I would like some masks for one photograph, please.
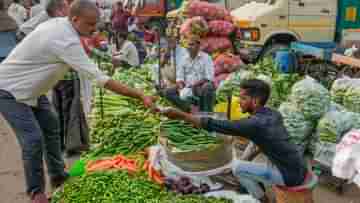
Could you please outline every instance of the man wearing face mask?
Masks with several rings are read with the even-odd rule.
[[[30,196],[33,203],[48,203],[45,193],[44,169],[42,156],[45,157],[51,185],[55,187],[61,185],[68,176],[64,169],[64,162],[61,153],[59,130],[57,118],[51,110],[50,105],[46,97],[41,95],[46,94],[69,70],[73,69],[96,81],[98,85],[116,93],[142,100],[146,107],[152,108],[155,98],[146,96],[140,91],[126,86],[112,79],[100,71],[96,65],[87,56],[80,42],[80,36],[89,36],[96,31],[96,26],[99,16],[99,12],[95,4],[88,0],[77,0],[72,3],[68,17],[52,19],[40,25],[23,40],[0,65],[0,112],[14,130],[21,148],[26,181],[26,191]]]

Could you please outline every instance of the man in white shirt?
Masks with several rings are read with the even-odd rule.
[[[95,4],[87,0],[77,0],[71,5],[69,17],[52,19],[40,25],[21,42],[0,65],[0,112],[13,128],[15,132],[22,150],[27,192],[30,196],[33,203],[49,203],[44,193],[44,170],[42,158],[44,150],[51,185],[58,186],[64,182],[67,176],[64,170],[64,163],[61,153],[58,121],[51,109],[48,99],[44,96],[71,68],[85,75],[90,79],[96,80],[98,85],[117,93],[142,100],[145,106],[149,108],[153,106],[154,98],[146,96],[140,91],[128,87],[112,79],[100,71],[96,65],[88,58],[80,42],[80,35],[88,36],[95,32],[99,14]]]
[[[27,15],[27,11],[24,6],[20,4],[20,0],[13,0],[13,2],[8,9],[8,13],[16,22],[18,26],[22,25],[24,23],[28,16]]]
[[[52,18],[57,17],[62,17],[66,16],[67,11],[66,10],[67,8],[64,0],[49,0],[44,10],[34,17],[31,18],[23,24],[20,27],[21,36],[23,37],[27,35],[31,32],[40,24]]]
[[[204,52],[200,51],[200,39],[196,38],[191,38],[188,43],[188,53],[179,61],[179,65],[176,71],[176,88],[169,89],[165,91],[165,96],[178,107],[185,111],[191,111],[190,103],[194,104],[199,107],[200,112],[212,112],[215,99],[215,89],[213,84],[214,74],[214,66],[212,60],[210,56]]]
[[[116,42],[116,49],[113,53],[113,56],[115,64],[120,66],[127,67],[138,67],[140,64],[138,52],[135,46],[131,41],[127,40],[128,36],[128,33],[124,31],[121,31],[116,34],[115,38]]]
[[[35,5],[30,8],[30,18],[32,18],[39,14],[40,12],[44,10],[44,4],[43,6],[40,2],[40,0],[36,0],[34,1]]]
[[[167,40],[168,45],[167,49],[165,53],[161,55],[161,61],[160,65],[162,68],[163,79],[165,82],[165,84],[171,85],[176,83],[176,70],[179,69],[180,62],[184,60],[182,58],[188,54],[186,49],[178,45],[178,41],[177,37],[173,36],[169,36]]]

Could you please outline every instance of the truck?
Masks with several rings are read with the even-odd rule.
[[[265,2],[252,1],[231,11],[235,25],[239,28],[241,34],[239,46],[239,51],[246,50],[253,62],[263,57],[273,55],[279,50],[289,46],[290,43],[295,41],[310,42],[340,42],[344,31],[350,29],[356,29],[360,28],[360,0],[268,0]]]

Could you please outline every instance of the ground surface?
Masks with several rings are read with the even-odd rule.
[[[10,129],[4,121],[0,114],[0,203],[25,203],[29,202],[24,191],[24,178],[22,164],[21,160],[20,155],[19,147],[16,141],[15,137]],[[360,203],[360,189],[359,189],[352,185],[347,186],[343,195],[339,195],[331,189],[328,185],[324,183],[327,179],[320,181],[322,182],[315,192],[315,203]],[[75,159],[71,159],[66,161],[70,165]]]

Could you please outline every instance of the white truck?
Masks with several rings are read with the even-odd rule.
[[[238,28],[242,31],[241,38],[241,49],[245,49],[250,52],[251,58],[255,60],[260,57],[266,55],[273,54],[279,49],[287,46],[293,41],[316,42],[335,42],[340,40],[343,31],[350,28],[360,28],[359,10],[360,8],[360,0],[268,0],[262,3],[255,1],[246,4],[234,10],[231,13]]]

